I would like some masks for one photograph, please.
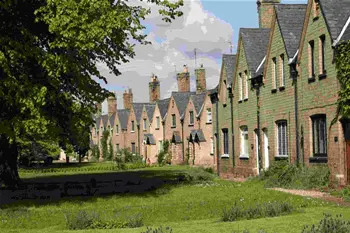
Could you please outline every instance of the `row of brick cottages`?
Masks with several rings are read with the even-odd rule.
[[[333,125],[332,122],[336,115],[338,92],[340,88],[336,73],[335,54],[338,45],[350,39],[350,0],[309,0],[307,4],[279,4],[278,0],[258,1],[259,28],[250,29],[240,28],[237,53],[233,64],[224,64],[217,91],[212,93],[214,131],[217,154],[221,157],[219,164],[220,170],[223,176],[242,176],[246,177],[257,175],[263,169],[267,169],[273,160],[288,160],[292,163],[298,162],[308,166],[316,166],[320,164],[327,164],[331,172],[331,178],[338,181],[342,186],[350,182],[350,121],[342,115]],[[233,69],[230,73],[225,71]]]
[[[172,155],[171,164],[183,164],[186,159],[186,154],[190,154],[189,163],[191,164],[211,167],[215,163],[214,152],[214,146],[212,126],[212,106],[209,94],[211,91],[206,89],[206,84],[205,69],[202,67],[195,70],[196,76],[196,92],[190,92],[190,74],[186,65],[183,72],[177,74],[178,92],[173,92],[170,98],[160,100],[160,82],[156,76],[151,77],[151,81],[149,84],[149,103],[133,103],[133,94],[131,88],[123,94],[124,109],[117,109],[116,99],[113,95],[107,99],[108,105],[108,114],[96,117],[96,125],[91,129],[92,144],[97,145],[101,145],[102,133],[105,129],[110,131],[111,139],[114,146],[114,151],[119,151],[122,149],[128,149],[134,154],[139,154],[143,156],[146,161],[153,164],[157,162],[157,155],[163,148],[163,142],[168,139],[171,143],[169,148]],[[97,106],[101,110],[101,103]]]

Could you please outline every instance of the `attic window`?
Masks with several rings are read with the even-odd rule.
[[[320,14],[320,5],[319,0],[314,0],[313,10],[314,12],[313,17],[314,15],[314,20],[318,19]]]

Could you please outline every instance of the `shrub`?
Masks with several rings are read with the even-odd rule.
[[[112,161],[113,160],[114,152],[112,141],[112,137],[109,142],[109,148],[108,155],[106,159],[109,161]]]
[[[79,210],[74,216],[72,213],[66,214],[64,215],[66,220],[66,225],[68,229],[73,230],[90,229],[94,222],[98,222],[99,220],[99,216],[98,214],[94,212],[88,213],[88,212],[84,210]]]
[[[278,216],[292,212],[294,210],[293,208],[289,203],[285,202],[282,203],[278,202],[274,202],[270,203],[271,202],[261,205],[251,206],[246,209],[244,209],[240,206],[237,205],[237,203],[229,209],[224,208],[221,220],[225,222],[230,222],[242,219],[254,219],[268,217],[273,217]]]
[[[144,225],[143,220],[141,216],[141,214],[135,214],[137,215],[129,216],[127,222],[127,226],[130,228],[135,228],[140,227]]]
[[[350,232],[350,221],[345,221],[343,220],[341,215],[336,215],[335,219],[329,214],[324,214],[324,218],[320,221],[318,225],[312,225],[311,227],[307,225],[303,227],[302,233],[346,233]]]
[[[104,130],[102,136],[101,140],[102,154],[103,159],[107,160],[108,156],[108,148],[107,141],[109,136],[109,132],[108,130]]]
[[[143,233],[171,233],[173,232],[171,227],[166,226],[164,230],[162,226],[161,226],[159,227],[155,229],[154,229],[147,227],[146,231],[144,232],[140,232]]]
[[[288,161],[275,161],[269,168],[267,171],[262,172],[259,178],[266,181],[266,186],[271,187],[295,188],[298,189],[308,189],[321,187],[329,185],[329,178],[330,172],[328,166],[322,166],[322,165],[311,167],[303,167],[290,164]]]
[[[169,146],[170,144],[168,140],[166,140],[163,142],[162,149],[157,156],[157,161],[158,165],[162,166],[167,163],[169,162],[168,159],[169,161]],[[170,161],[171,163],[171,158],[170,156]]]
[[[205,170],[205,171],[209,173],[214,174],[214,171],[212,167],[208,167],[203,169]]]

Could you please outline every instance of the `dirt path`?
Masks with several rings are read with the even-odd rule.
[[[314,190],[295,190],[291,189],[275,188],[271,188],[269,189],[274,190],[289,193],[295,195],[303,196],[307,197],[318,198],[327,201],[335,203],[339,205],[346,206],[350,206],[350,203],[343,200],[343,198],[333,196],[328,193],[318,191]]]

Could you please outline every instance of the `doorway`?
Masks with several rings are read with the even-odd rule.
[[[269,149],[268,134],[267,129],[264,129],[263,132],[264,148],[263,147],[264,153],[264,168],[265,170],[268,169],[269,165]]]
[[[346,161],[347,179],[347,184],[350,184],[350,120],[343,120],[344,133],[345,143],[345,153]]]

